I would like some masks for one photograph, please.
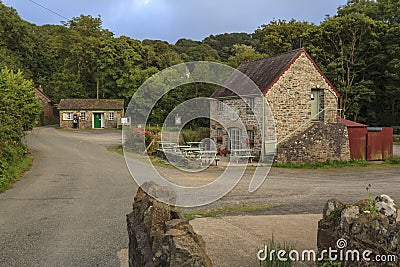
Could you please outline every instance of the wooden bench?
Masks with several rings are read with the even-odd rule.
[[[232,149],[231,152],[231,158],[237,162],[235,163],[238,163],[240,159],[244,159],[250,161],[251,163],[255,156],[251,155],[251,150],[249,149]]]

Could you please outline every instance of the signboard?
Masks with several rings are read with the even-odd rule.
[[[175,126],[181,126],[182,122],[182,117],[178,115],[176,115],[175,118]]]

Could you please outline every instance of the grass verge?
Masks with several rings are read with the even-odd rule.
[[[263,210],[274,207],[279,206],[279,204],[275,204],[269,203],[267,204],[249,205],[245,203],[241,203],[237,205],[232,205],[219,208],[202,210],[198,210],[191,212],[186,212],[182,210],[180,210],[180,211],[187,220],[192,220],[196,218],[205,217],[215,217],[225,215],[229,215],[246,213]]]
[[[18,181],[23,175],[31,166],[33,161],[33,157],[29,155],[26,155],[25,157],[20,160],[17,161],[10,165],[10,166],[4,173],[4,177],[0,179],[0,193],[2,193],[8,189],[13,188],[12,183]]]
[[[273,234],[271,240],[267,243],[265,243],[263,248],[261,248],[264,252],[262,256],[263,260],[260,261],[260,266],[267,267],[289,267],[293,266],[293,261],[289,258],[288,257],[286,261],[279,260],[279,258],[275,255],[273,254],[279,251],[285,251],[285,256],[287,257],[291,251],[295,249],[295,245],[287,242],[280,243],[275,240],[274,236]]]
[[[399,165],[400,163],[400,157],[392,157],[394,158],[383,161],[381,164],[378,164],[364,160],[337,161],[317,162],[313,164],[295,164],[291,163],[283,164],[274,164],[273,167],[283,168],[300,169],[334,169],[338,168],[357,167],[365,167],[380,166],[395,165]]]

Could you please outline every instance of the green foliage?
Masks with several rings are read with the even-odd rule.
[[[392,165],[399,165],[400,163],[400,157],[393,157],[393,158],[385,160],[384,163]]]
[[[1,193],[10,188],[12,188],[11,184],[19,179],[23,173],[29,169],[33,162],[32,157],[26,156],[24,156],[12,164],[7,166],[7,168],[3,168],[0,166],[0,193]],[[3,163],[1,162],[0,161],[0,165]]]
[[[41,106],[34,96],[34,91],[32,88],[32,82],[24,79],[21,72],[15,73],[4,67],[0,72],[0,161],[0,191],[4,189],[19,176],[18,172],[24,170],[24,164],[27,153],[27,149],[25,145],[21,140],[25,131],[31,130],[39,117],[41,110]]]
[[[376,200],[372,198],[371,193],[371,184],[368,184],[366,188],[367,194],[367,204],[364,210],[365,211],[369,212],[372,217],[373,218],[377,218],[379,213],[379,210],[377,206],[376,205]]]
[[[282,244],[276,241],[273,235],[272,236],[272,237],[268,244],[266,244],[267,248],[266,255],[270,255],[272,251],[274,251],[272,259],[269,256],[265,261],[261,262],[261,266],[270,267],[288,267],[293,266],[293,263],[288,256],[290,251],[294,249],[295,245],[285,242]],[[286,252],[285,254],[288,260],[286,261],[280,261],[277,256],[277,252],[282,250]]]
[[[340,267],[342,266],[342,262],[329,260],[325,260],[321,262],[318,262],[318,267]]]
[[[295,49],[299,48],[300,44],[300,38],[304,37],[308,30],[311,24],[307,22],[301,22],[291,19],[290,21],[282,20],[274,20],[267,24],[262,25],[254,32],[254,36],[258,42],[257,46],[259,51],[268,55],[273,55],[286,52]]]
[[[200,209],[193,211],[182,211],[183,214],[186,220],[192,220],[198,217],[215,217],[223,215],[225,216],[228,215],[248,213],[264,210],[274,207],[278,206],[278,204],[270,204],[272,203],[254,205],[250,205],[244,202],[242,202],[235,205],[230,205],[218,208],[210,209]]]
[[[365,160],[360,160],[354,159],[356,160],[344,161],[338,161],[338,160],[322,162],[318,162],[311,164],[296,164],[292,163],[282,164],[276,163],[272,166],[277,167],[283,168],[304,169],[319,169],[323,168],[328,169],[340,168],[351,167],[365,167],[370,166],[369,162]]]
[[[192,129],[184,129],[181,133],[182,138],[185,143],[190,142],[199,142],[205,138],[208,138],[210,134],[210,132],[209,128],[201,127],[200,128]]]
[[[21,69],[25,77],[33,80],[35,86],[42,84],[45,92],[56,102],[63,98],[113,98],[124,98],[127,104],[142,83],[159,71],[182,62],[203,60],[220,62],[236,67],[245,62],[285,52],[298,48],[301,42],[341,95],[340,106],[348,118],[360,121],[372,126],[400,125],[400,2],[396,0],[349,0],[347,4],[339,7],[336,16],[328,17],[319,25],[293,19],[289,20],[273,20],[260,26],[252,33],[227,33],[209,36],[202,41],[182,39],[173,44],[157,40],[148,40],[138,41],[126,36],[114,37],[112,32],[103,28],[101,17],[96,17],[81,15],[70,20],[61,25],[52,25],[36,26],[22,20],[14,9],[0,3],[0,68],[5,66],[14,71]],[[161,100],[152,113],[151,124],[160,124],[172,108],[183,101],[196,96],[210,96],[216,87],[195,85],[188,90],[181,88],[171,93]]]

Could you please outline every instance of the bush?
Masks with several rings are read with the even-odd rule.
[[[21,140],[27,130],[31,130],[35,124],[41,112],[41,108],[40,104],[35,98],[32,82],[24,79],[21,72],[15,73],[7,69],[2,69],[0,72],[0,157],[0,191],[8,187],[10,182],[14,181],[24,169],[23,164],[27,158],[27,147]]]

